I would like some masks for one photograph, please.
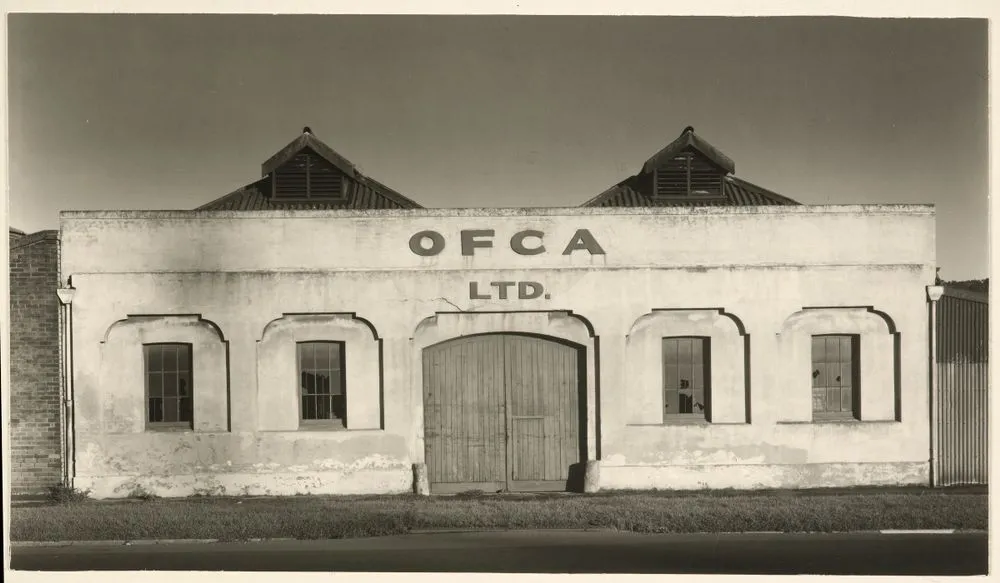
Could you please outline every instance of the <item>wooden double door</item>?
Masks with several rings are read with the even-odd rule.
[[[554,491],[567,489],[571,471],[585,456],[585,432],[581,430],[584,378],[582,349],[542,337],[514,334],[489,334],[459,338],[426,348],[423,352],[423,377],[425,458],[431,493],[452,493],[471,490],[495,491]]]

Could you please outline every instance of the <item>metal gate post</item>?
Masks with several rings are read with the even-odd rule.
[[[73,342],[72,302],[76,291],[69,283],[69,287],[56,290],[61,304],[63,315],[62,337],[60,347],[63,354],[62,362],[63,366],[63,386],[61,390],[61,426],[64,456],[62,467],[63,486],[74,487],[75,469],[75,454],[74,391]]]
[[[939,427],[939,396],[937,354],[937,339],[938,331],[936,313],[938,300],[943,296],[944,286],[927,286],[927,293],[930,305],[929,340],[930,387],[929,396],[930,418],[930,487],[936,487],[939,482],[939,445],[938,441]]]

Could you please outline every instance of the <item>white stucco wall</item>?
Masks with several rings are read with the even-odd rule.
[[[494,331],[532,332],[569,339],[588,348],[588,457],[601,459],[601,487],[724,487],[803,486],[926,481],[928,452],[926,287],[934,277],[934,216],[926,206],[740,208],[218,212],[67,212],[62,215],[62,272],[77,290],[72,306],[78,485],[107,496],[124,495],[136,484],[165,496],[225,488],[228,493],[399,492],[411,489],[411,465],[423,460],[420,349],[456,335]],[[147,328],[121,324],[149,320],[165,341],[184,341],[198,331],[196,396],[206,391],[204,409],[191,432],[147,432],[143,425],[141,362],[127,356]],[[298,427],[293,343],[306,340],[346,341],[348,428],[326,431]],[[810,408],[809,335],[832,332],[861,335],[861,421],[813,423]],[[695,425],[662,423],[660,340],[664,335],[710,335],[712,343],[712,423]],[[510,237],[526,228],[543,231],[545,252],[524,256],[511,249]],[[410,237],[425,229],[440,232],[446,246],[437,256],[421,256],[410,250]],[[492,245],[463,256],[461,230],[493,230]],[[515,284],[503,299],[491,281],[541,283],[539,297],[519,300]],[[579,228],[588,230],[604,253],[563,252]],[[489,299],[472,299],[470,284]]]
[[[381,429],[381,404],[379,340],[367,325],[348,314],[290,314],[268,323],[258,344],[257,357],[257,373],[258,431],[288,431],[307,428],[300,426],[299,384],[297,377],[296,344],[300,342],[321,341],[344,342],[345,352],[346,386],[350,388],[350,395],[346,402],[346,430]]]
[[[147,430],[142,345],[164,343],[190,343],[192,353],[199,356],[192,361],[192,375],[199,389],[193,393],[193,432],[228,431],[229,413],[226,358],[226,342],[214,325],[195,316],[176,315],[172,316],[136,316],[114,322],[107,330],[100,347],[100,382],[95,386],[97,399],[85,401],[87,405],[95,408],[79,410],[77,430],[111,433],[133,433]],[[116,390],[121,387],[139,388],[143,390]]]

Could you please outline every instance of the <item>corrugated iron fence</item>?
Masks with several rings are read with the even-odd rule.
[[[937,457],[935,485],[943,486],[961,484],[986,484],[988,479],[988,300],[986,294],[946,287],[943,295],[937,303],[936,318],[936,358],[938,389],[937,412]]]

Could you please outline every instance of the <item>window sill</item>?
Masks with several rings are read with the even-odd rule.
[[[297,430],[302,431],[337,432],[348,431],[348,429],[343,422],[301,422]]]
[[[631,427],[654,427],[677,426],[709,426],[713,424],[704,418],[690,418],[679,417],[675,418],[667,418],[661,423],[649,423],[627,424]]]
[[[359,428],[353,429],[340,427],[326,426],[303,426],[298,428],[278,429],[257,429],[252,432],[259,435],[281,435],[290,437],[297,435],[308,435],[330,437],[338,436],[349,437],[354,437],[360,435],[378,435],[387,433],[385,429],[377,428]]]
[[[896,420],[859,420],[855,418],[845,419],[829,418],[831,419],[817,419],[806,421],[777,421],[776,423],[780,425],[849,425],[856,424],[860,425],[883,424],[895,424],[901,422]]]
[[[193,432],[194,430],[190,423],[181,423],[179,424],[150,424],[146,425],[145,430],[148,432]]]

